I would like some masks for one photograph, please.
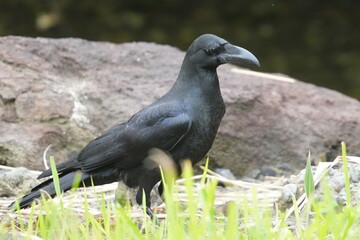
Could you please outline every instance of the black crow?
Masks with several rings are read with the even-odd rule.
[[[181,172],[181,160],[190,159],[193,165],[200,161],[207,153],[212,145],[220,123],[225,113],[225,107],[219,86],[219,82],[216,69],[221,64],[230,63],[242,66],[259,66],[259,62],[255,56],[245,49],[233,45],[221,38],[211,34],[204,34],[196,39],[190,46],[186,53],[178,76],[173,86],[166,94],[156,101],[133,115],[128,121],[115,126],[100,136],[93,140],[73,158],[57,165],[60,181],[60,187],[63,192],[71,188],[77,171],[81,172],[81,186],[98,185],[110,183],[117,181],[123,181],[128,187],[139,187],[136,196],[137,203],[141,205],[144,191],[148,214],[153,217],[150,207],[150,193],[155,184],[161,181],[161,175],[158,167],[150,168],[146,166],[145,161],[151,149],[156,148],[168,153],[171,157],[180,176]],[[34,188],[19,201],[20,208],[28,207],[35,199],[40,197],[40,190],[46,191],[52,197],[56,195],[53,180],[49,179]],[[51,170],[46,170],[38,178],[51,176]],[[162,184],[160,184],[159,193],[162,194]]]

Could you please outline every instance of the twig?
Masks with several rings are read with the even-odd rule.
[[[43,153],[43,161],[45,169],[45,170],[49,169],[48,163],[47,162],[47,158],[46,157],[47,153],[51,146],[51,143],[50,146],[49,144]]]
[[[16,169],[17,167],[6,166],[4,165],[0,165],[0,169],[6,170],[9,171]],[[39,174],[42,172],[34,170],[29,170],[30,172],[35,174]]]

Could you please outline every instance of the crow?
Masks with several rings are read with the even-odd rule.
[[[60,181],[60,187],[63,192],[71,189],[76,173],[81,171],[81,187],[106,184],[122,180],[130,188],[139,187],[136,196],[136,202],[141,205],[145,193],[147,212],[151,217],[155,216],[150,208],[150,193],[152,189],[161,179],[161,173],[159,167],[149,168],[145,162],[150,150],[156,148],[169,154],[177,171],[177,176],[181,175],[181,162],[186,159],[190,160],[193,165],[203,159],[211,147],[226,109],[224,104],[219,85],[219,81],[216,69],[219,65],[227,63],[243,66],[260,66],[259,62],[255,56],[245,49],[231,44],[227,41],[217,36],[210,34],[203,34],[192,43],[187,51],[177,78],[173,86],[165,95],[132,116],[128,121],[115,126],[100,136],[88,143],[76,156],[65,162],[56,165]],[[33,201],[41,196],[41,192],[45,191],[53,198],[56,194],[53,179],[51,178],[32,189],[30,193],[21,198],[18,203],[21,208],[29,207]],[[41,173],[38,178],[51,176],[51,168]],[[162,183],[157,187],[161,196],[163,189]],[[15,201],[9,207],[14,209]]]

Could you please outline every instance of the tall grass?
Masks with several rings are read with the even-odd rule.
[[[156,225],[146,214],[145,208],[140,218],[132,218],[129,203],[124,206],[107,200],[103,196],[98,199],[100,215],[94,215],[91,211],[85,195],[85,199],[81,213],[65,206],[58,201],[42,199],[36,212],[33,205],[31,209],[25,216],[21,211],[17,211],[17,217],[13,217],[0,224],[0,238],[8,232],[15,235],[20,232],[25,235],[24,239],[29,239],[33,236],[43,239],[176,239],[264,239],[359,239],[360,233],[359,219],[360,215],[360,206],[350,204],[343,208],[339,208],[332,196],[330,188],[324,188],[324,198],[320,201],[313,201],[312,206],[306,215],[295,210],[295,225],[285,218],[287,212],[281,212],[277,208],[271,209],[263,207],[258,203],[256,188],[252,190],[252,200],[231,201],[226,204],[224,212],[217,210],[215,206],[215,192],[217,188],[217,181],[206,178],[205,174],[202,176],[200,188],[194,188],[193,171],[189,162],[185,162],[183,168],[184,183],[186,190],[186,201],[180,201],[177,194],[179,186],[172,176],[163,177],[167,184],[164,185],[164,196],[166,204],[166,218],[161,221],[160,225]],[[308,185],[309,196],[313,194],[314,188],[311,184],[311,180],[306,180]]]

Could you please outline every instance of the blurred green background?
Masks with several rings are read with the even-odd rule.
[[[290,75],[298,79],[337,90],[360,100],[360,0],[324,0],[310,1],[306,0],[272,1],[265,0],[237,1],[223,0],[219,1],[209,0],[205,1],[155,0],[102,0],[0,0],[0,35],[40,36],[57,38],[62,37],[77,37],[90,40],[114,42],[118,43],[132,41],[148,41],[172,45],[184,50],[201,33],[213,33],[250,50],[258,57],[262,65],[261,72],[278,72]]]

